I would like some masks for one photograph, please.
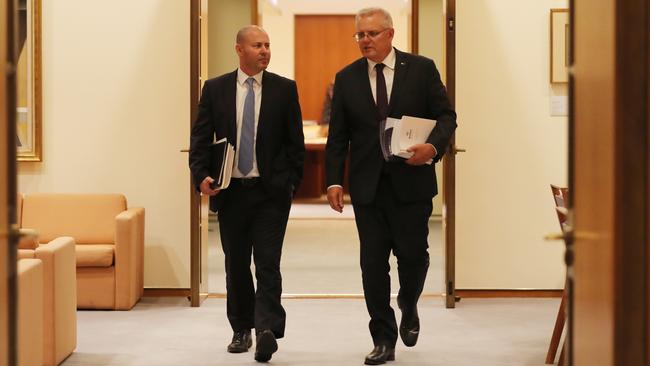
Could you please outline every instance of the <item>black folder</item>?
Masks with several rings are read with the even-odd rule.
[[[209,147],[210,165],[209,169],[211,176],[215,181],[210,185],[212,189],[224,189],[228,187],[231,179],[234,160],[234,147],[224,138],[214,143]]]

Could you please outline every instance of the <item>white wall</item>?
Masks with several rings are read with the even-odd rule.
[[[457,288],[479,289],[484,288],[562,288],[564,283],[563,243],[559,242],[544,242],[543,235],[559,231],[549,184],[565,185],[567,181],[567,117],[550,117],[550,97],[554,94],[566,94],[566,87],[551,88],[549,81],[549,8],[567,7],[567,1],[474,0],[457,2],[457,91],[456,104],[458,115],[457,145],[468,152],[457,155],[456,274]]]
[[[400,50],[409,51],[408,38],[408,32],[411,3],[403,0],[298,0],[278,0],[278,6],[271,6],[267,0],[260,0],[259,12],[261,13],[261,25],[268,32],[271,42],[272,57],[268,70],[292,79],[294,78],[294,62],[295,58],[294,39],[294,16],[310,14],[354,14],[362,8],[373,6],[380,6],[390,12],[393,19],[395,33],[393,45]],[[351,34],[349,39],[342,39],[341,42],[354,42]],[[315,44],[319,42],[318,38],[314,40]]]
[[[43,163],[20,164],[19,187],[20,192],[117,192],[125,194],[130,206],[143,206],[146,210],[145,259],[145,287],[189,287],[189,172],[186,154],[179,151],[189,146],[189,2],[161,0],[118,0],[89,3],[83,0],[43,0]]]

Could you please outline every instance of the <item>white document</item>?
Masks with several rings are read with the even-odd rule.
[[[393,127],[390,146],[390,152],[394,155],[407,159],[411,157],[413,153],[406,150],[413,145],[425,143],[436,124],[436,120],[427,119],[408,116],[403,116],[401,120],[398,119],[388,118],[386,122],[386,129],[389,129],[389,124]]]

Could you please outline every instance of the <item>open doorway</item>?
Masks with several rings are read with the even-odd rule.
[[[435,60],[444,82],[446,75],[445,32],[446,28],[445,9],[447,2],[440,0],[405,1],[401,0],[367,1],[316,1],[308,2],[293,0],[274,1],[262,0],[251,2],[208,0],[209,26],[208,68],[207,79],[234,70],[237,64],[233,48],[235,32],[243,25],[257,23],[266,29],[271,38],[272,56],[269,71],[297,80],[304,120],[307,150],[307,162],[302,190],[308,192],[294,202],[285,239],[282,263],[284,293],[305,296],[361,296],[362,291],[358,249],[358,238],[351,205],[348,204],[342,215],[331,210],[324,199],[324,167],[317,166],[323,159],[325,137],[313,131],[322,131],[322,118],[329,81],[333,80],[335,72],[361,56],[352,37],[354,25],[353,16],[361,7],[382,6],[392,13],[396,33],[393,46],[404,51],[418,53]],[[435,198],[433,213],[429,226],[429,240],[431,264],[424,294],[438,296],[447,292],[445,276],[445,255],[442,218],[442,193]],[[207,283],[208,292],[217,296],[225,293],[225,275],[223,254],[220,247],[217,217],[210,214],[207,236]],[[332,44],[343,50],[339,56],[326,58],[328,74],[320,66],[317,78],[307,69],[313,66],[303,60],[322,60],[321,56],[308,54],[326,49]],[[399,288],[395,261],[392,257],[391,264],[394,293]],[[439,191],[441,193],[442,169],[437,167]],[[324,26],[316,22],[343,22],[339,25]],[[321,28],[322,32],[310,33],[309,29]],[[217,58],[221,64],[214,66],[212,60]],[[343,23],[351,29],[346,35]]]

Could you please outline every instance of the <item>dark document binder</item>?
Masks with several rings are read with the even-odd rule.
[[[210,163],[209,171],[214,181],[211,185],[211,189],[224,189],[228,187],[231,179],[234,162],[234,157],[235,153],[234,148],[225,138],[214,143],[209,147]]]

